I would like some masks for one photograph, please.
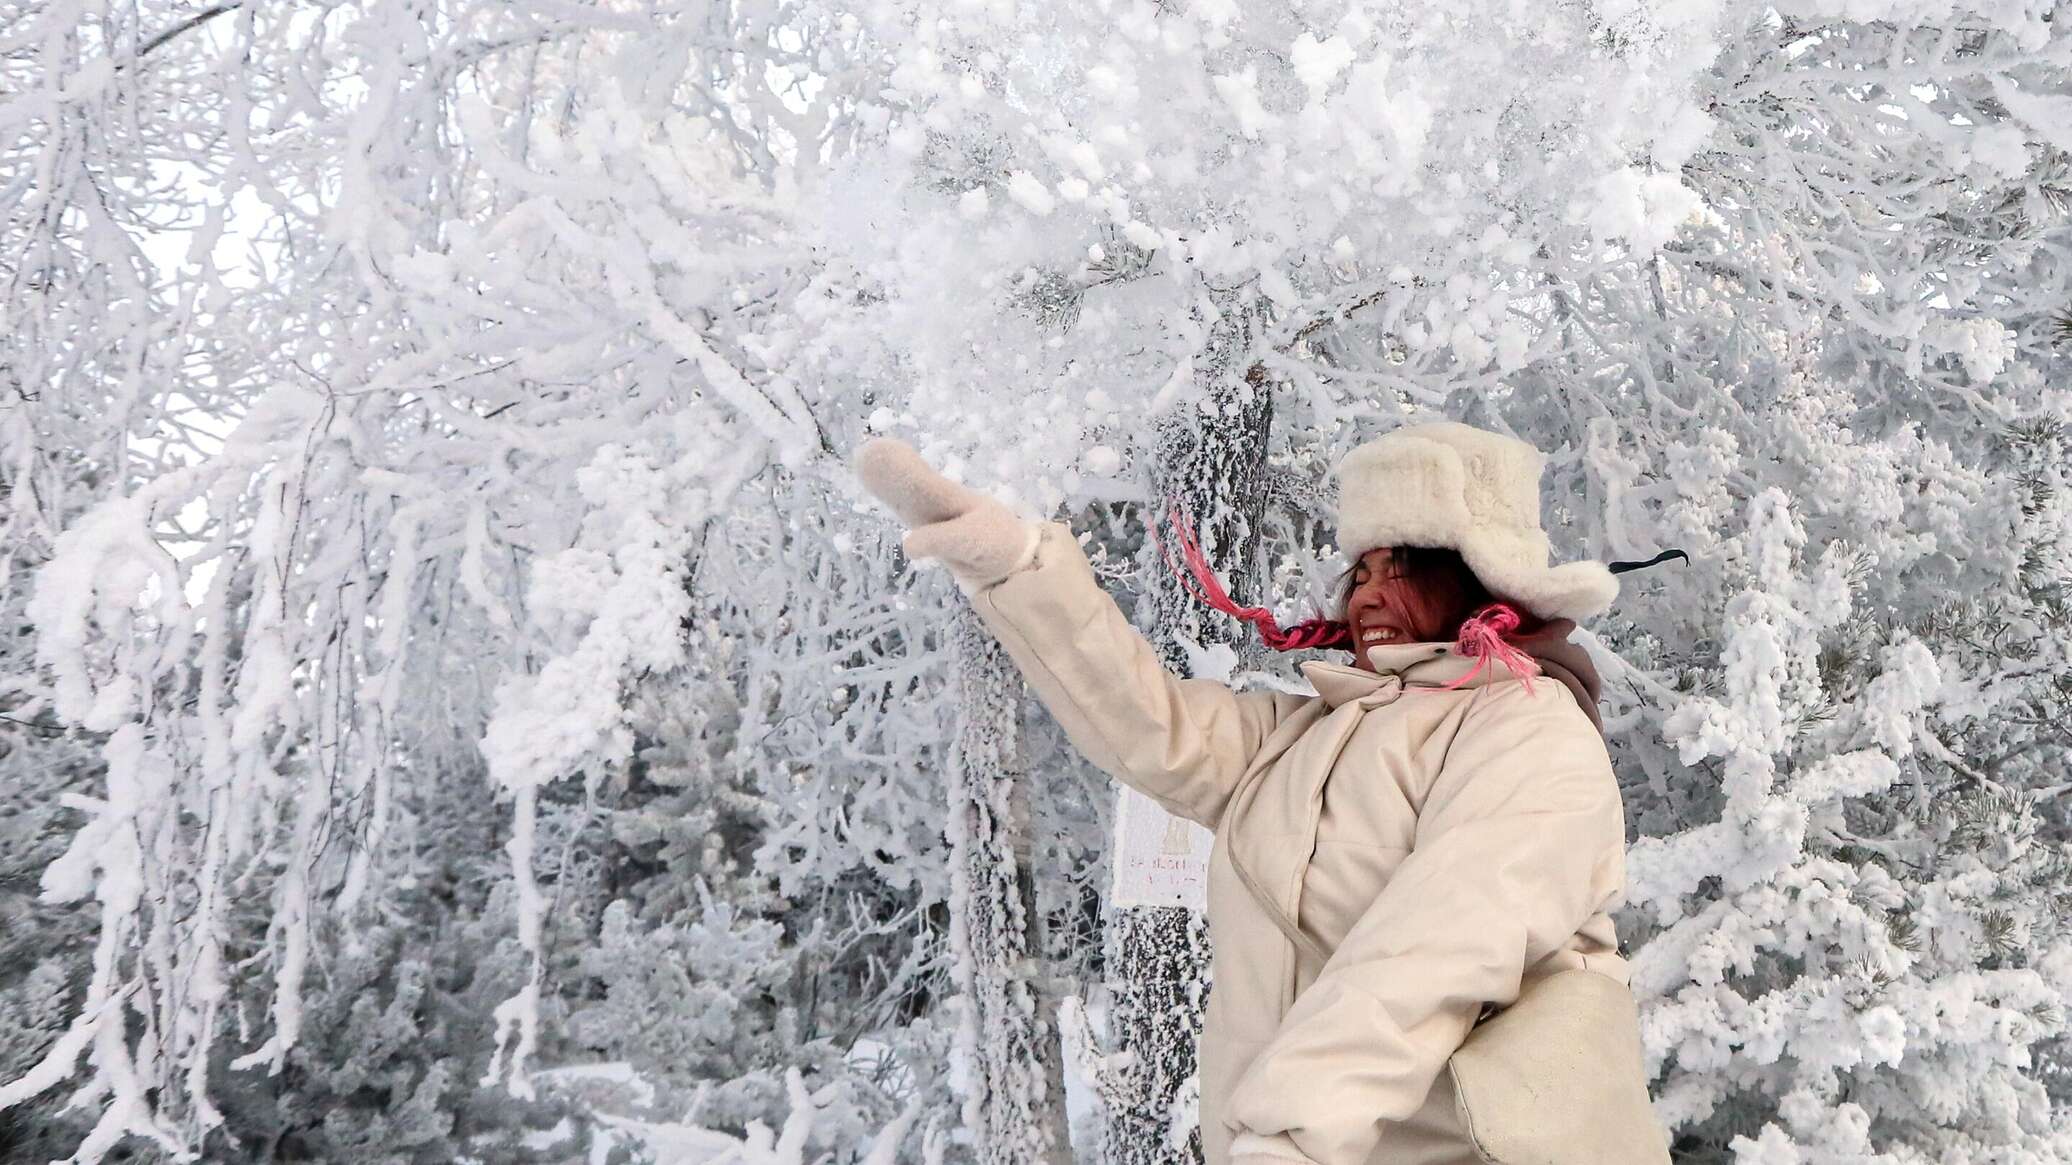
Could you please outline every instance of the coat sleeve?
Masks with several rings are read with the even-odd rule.
[[[1420,811],[1412,849],[1236,1084],[1226,1117],[1237,1135],[1231,1150],[1235,1165],[1258,1165],[1269,1160],[1327,1165],[1361,1165],[1387,1137],[1387,1126],[1413,1116],[1487,1001],[1506,1006],[1517,999],[1525,969],[1561,947],[1599,910],[1615,909],[1624,899],[1624,821],[1620,795],[1604,744],[1574,701],[1506,683],[1479,689]]]
[[[1145,794],[1171,812],[1214,829],[1238,779],[1281,719],[1303,703],[1303,697],[1269,691],[1238,693],[1211,679],[1174,677],[1101,586],[1067,526],[1054,522],[1040,524],[1034,557],[1000,582],[968,591],[972,605],[1075,745],[1105,772]]]

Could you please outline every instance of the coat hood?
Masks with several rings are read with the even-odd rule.
[[[1548,675],[1559,680],[1568,687],[1601,735],[1605,733],[1598,704],[1603,680],[1584,647],[1568,638],[1576,627],[1575,621],[1567,618],[1548,620],[1538,633],[1528,636],[1514,636],[1511,641],[1535,660]]]

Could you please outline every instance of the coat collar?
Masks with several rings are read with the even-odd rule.
[[[1481,671],[1460,685],[1463,690],[1517,676],[1499,660],[1460,655],[1454,645],[1443,641],[1372,645],[1368,655],[1376,670],[1370,672],[1345,663],[1317,660],[1305,661],[1298,666],[1330,709],[1385,692],[1391,697],[1405,686],[1444,686],[1474,671],[1482,663]]]

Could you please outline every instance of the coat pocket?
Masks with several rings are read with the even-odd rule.
[[[1669,1136],[1654,1116],[1644,1071],[1637,1010],[1628,987],[1594,971],[1573,968],[1536,981],[1513,1004],[1477,1025],[1449,1060],[1461,1122],[1477,1152],[1492,1165],[1667,1165]]]

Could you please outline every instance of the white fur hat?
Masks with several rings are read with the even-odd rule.
[[[1540,525],[1539,483],[1546,457],[1527,442],[1453,421],[1403,426],[1349,452],[1337,465],[1338,496],[1337,539],[1349,562],[1377,547],[1404,545],[1455,549],[1488,591],[1519,602],[1540,618],[1584,619],[1608,608],[1619,592],[1619,581],[1604,563],[1585,560],[1549,566],[1550,544]]]

